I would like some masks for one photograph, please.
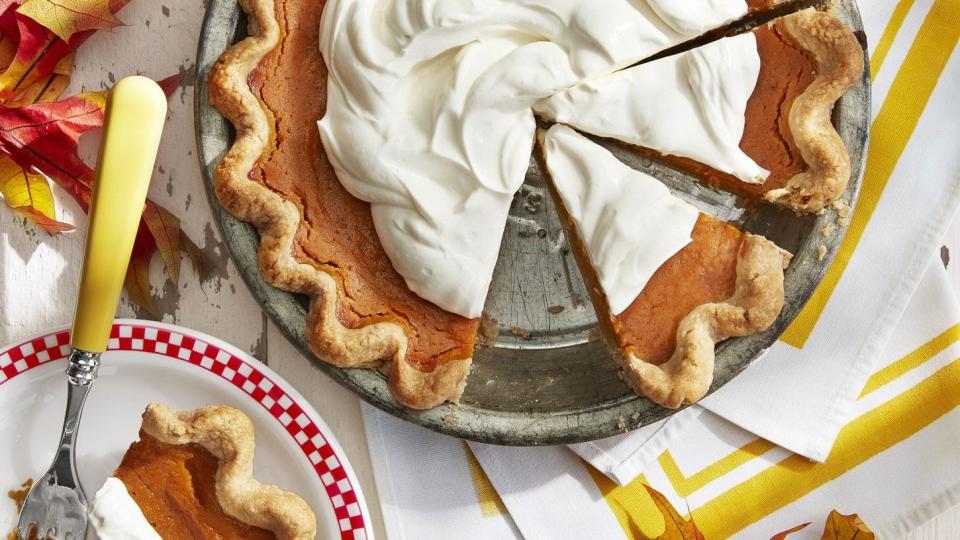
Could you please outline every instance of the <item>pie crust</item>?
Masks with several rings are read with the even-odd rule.
[[[746,233],[740,246],[737,260],[735,293],[723,302],[701,304],[684,317],[677,328],[674,352],[665,363],[655,364],[639,358],[629,348],[624,353],[622,376],[633,389],[664,407],[676,408],[685,403],[695,403],[706,394],[713,380],[716,343],[730,337],[750,335],[765,330],[777,319],[784,305],[784,272],[792,256],[764,237]]]
[[[846,189],[851,173],[849,153],[831,121],[833,105],[861,76],[864,69],[863,50],[850,29],[835,17],[827,13],[808,8],[782,18],[773,23],[775,27],[811,55],[817,64],[816,77],[794,101],[789,112],[789,126],[794,142],[807,166],[806,170],[791,177],[784,187],[769,191],[763,196],[768,200],[788,207],[802,213],[818,212],[841,197]]]
[[[312,540],[316,534],[316,518],[304,500],[295,494],[283,491],[275,486],[262,484],[253,478],[254,430],[251,420],[238,410],[224,406],[206,406],[192,411],[176,411],[159,402],[148,406],[143,415],[142,433],[166,445],[197,445],[210,454],[219,462],[214,477],[216,499],[224,513],[246,525],[270,531],[280,540]],[[123,474],[123,463],[117,474]]]
[[[240,5],[249,16],[248,37],[226,51],[212,68],[209,80],[210,103],[234,124],[237,139],[217,165],[214,174],[215,191],[222,206],[237,218],[253,224],[261,234],[258,261],[264,280],[279,289],[307,295],[310,299],[305,336],[311,350],[325,361],[344,368],[381,368],[389,377],[391,390],[399,403],[415,409],[431,408],[447,401],[457,401],[462,393],[471,363],[471,358],[451,358],[438,363],[430,372],[419,369],[407,357],[409,342],[403,326],[389,321],[381,321],[354,328],[346,327],[337,316],[342,287],[332,275],[294,258],[294,245],[303,214],[298,206],[267,187],[250,179],[249,174],[271,140],[271,126],[268,113],[250,89],[248,78],[262,59],[280,43],[280,30],[275,16],[273,0],[239,0]]]

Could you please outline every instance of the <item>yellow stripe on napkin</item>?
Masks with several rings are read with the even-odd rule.
[[[852,215],[850,226],[833,262],[807,304],[781,337],[781,341],[799,349],[803,348],[853,255],[877,206],[890,177],[916,127],[930,97],[960,37],[960,0],[936,0],[925,18],[876,118],[870,132],[870,145],[861,190],[856,207]],[[888,24],[898,26],[902,21],[891,20]]]

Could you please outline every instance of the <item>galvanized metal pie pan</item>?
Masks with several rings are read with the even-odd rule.
[[[572,443],[612,436],[662,419],[674,413],[632,393],[618,377],[616,365],[598,327],[597,319],[543,177],[533,159],[523,187],[515,196],[484,314],[496,322],[493,342],[479,346],[474,354],[474,367],[459,405],[444,405],[428,411],[412,411],[401,406],[392,398],[384,376],[375,370],[340,369],[315,358],[304,341],[306,298],[273,288],[262,280],[255,258],[260,239],[254,227],[237,220],[220,207],[212,190],[212,170],[233,141],[232,127],[207,101],[207,73],[220,54],[245,35],[245,19],[235,0],[211,0],[206,16],[197,57],[196,119],[198,148],[211,208],[235,264],[262,307],[295,345],[323,371],[370,403],[394,415],[445,434],[483,442],[516,445],[538,445]],[[785,277],[786,304],[777,322],[763,333],[728,340],[718,345],[715,377],[711,392],[723,386],[765,352],[800,311],[827,269],[845,232],[845,225],[826,237],[820,233],[838,222],[834,209],[817,216],[797,216],[789,211],[763,204],[747,208],[733,195],[706,188],[689,176],[601,141],[626,163],[656,177],[701,210],[765,236],[795,254]],[[853,207],[858,192],[866,151],[870,106],[869,70],[865,70],[862,79],[841,98],[834,109],[834,124],[850,151],[853,177],[842,200]],[[859,11],[854,0],[842,0],[836,13],[864,41]]]

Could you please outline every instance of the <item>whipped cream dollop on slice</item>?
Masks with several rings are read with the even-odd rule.
[[[556,124],[547,131],[543,143],[549,175],[565,209],[573,222],[613,314],[620,314],[633,302],[659,267],[691,241],[691,233],[700,213],[697,209],[671,194],[665,185],[653,178],[624,164],[608,151],[567,126]]]
[[[123,482],[115,477],[110,477],[96,493],[89,513],[93,527],[101,540],[161,540],[160,536],[149,523],[138,505],[129,494]]]
[[[655,150],[663,154],[690,158],[749,183],[762,183],[770,174],[741,150],[739,144],[743,136],[747,103],[755,90],[760,70],[760,61],[754,34],[747,34],[722,39],[697,49],[654,61],[603,77],[586,81],[535,105],[535,110],[546,118],[572,125],[583,131]]]
[[[528,166],[536,125],[531,109],[533,104],[588,78],[601,76],[746,14],[745,0],[695,0],[697,11],[671,7],[672,0],[331,0],[325,5],[319,43],[328,70],[327,109],[319,124],[323,145],[341,183],[352,195],[370,203],[374,225],[386,255],[412,291],[450,312],[472,318],[481,315],[513,195],[522,184]]]

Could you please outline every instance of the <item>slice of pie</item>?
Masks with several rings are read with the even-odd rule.
[[[469,368],[481,311],[514,192],[523,181],[535,133],[531,104],[581,80],[639,60],[746,15],[757,1],[713,0],[692,5],[660,1],[605,0],[597,4],[561,3],[546,9],[541,2],[479,3],[439,2],[420,12],[419,3],[394,2],[388,10],[371,0],[314,2],[282,0],[240,0],[249,17],[249,37],[225,52],[209,74],[209,99],[236,127],[236,142],[215,168],[216,193],[222,205],[236,217],[254,224],[260,233],[259,265],[267,283],[312,298],[305,337],[319,358],[342,367],[381,367],[389,375],[391,389],[399,402],[412,408],[428,408],[460,397]]]
[[[223,406],[207,406],[191,411],[177,411],[156,402],[144,411],[139,440],[129,447],[114,475],[97,494],[91,509],[92,524],[105,535],[124,533],[122,537],[178,539],[314,539],[316,532],[316,518],[306,503],[299,496],[259,482],[253,478],[254,432],[251,420],[238,410]]]
[[[784,303],[783,274],[791,255],[762,237],[746,233],[705,214],[672,195],[662,183],[625,165],[609,152],[567,126],[559,124],[539,133],[538,140],[552,186],[573,233],[575,252],[592,272],[586,272],[595,304],[622,351],[623,378],[635,391],[668,408],[698,401],[707,391],[713,379],[715,343],[730,337],[747,335],[767,329],[777,318]]]
[[[850,29],[828,13],[807,8],[742,35],[726,38],[693,50],[579,84],[534,106],[545,119],[566,123],[591,134],[618,139],[718,186],[751,196],[759,196],[801,212],[817,212],[841,196],[850,178],[849,154],[831,122],[832,105],[861,77],[864,67],[862,48]]]

